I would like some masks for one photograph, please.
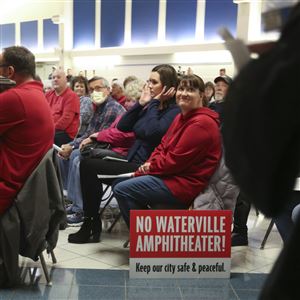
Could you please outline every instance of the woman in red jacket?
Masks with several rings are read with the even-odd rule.
[[[181,110],[181,114],[177,115],[158,147],[154,151],[150,157],[134,174],[134,178],[118,183],[114,188],[114,193],[125,221],[129,227],[129,218],[131,209],[146,209],[155,205],[165,205],[176,208],[188,208],[198,194],[205,189],[219,162],[221,155],[221,140],[220,136],[218,114],[207,108],[204,93],[204,83],[202,79],[195,75],[182,77],[176,95],[176,101]]]

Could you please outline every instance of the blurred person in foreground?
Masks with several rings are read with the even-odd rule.
[[[274,218],[281,216],[292,203],[295,195],[295,180],[299,173],[300,165],[300,142],[299,119],[300,106],[297,91],[290,86],[299,86],[300,42],[298,38],[300,34],[300,3],[294,7],[281,31],[281,35],[278,41],[272,44],[251,45],[251,51],[259,54],[259,59],[252,60],[242,68],[229,89],[224,109],[223,141],[225,146],[226,162],[242,191],[252,203],[267,216]],[[296,223],[289,236],[262,289],[260,299],[298,299],[299,291],[300,253],[300,220],[296,219]],[[281,15],[282,9],[272,11],[270,16],[278,16],[268,20],[283,21]],[[275,6],[280,3],[276,1],[271,1]],[[273,26],[275,22],[270,22],[269,26]]]

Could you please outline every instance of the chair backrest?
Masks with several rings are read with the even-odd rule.
[[[34,260],[38,260],[38,256],[46,247],[52,249],[56,246],[58,235],[59,225],[65,215],[65,211],[63,203],[63,198],[62,185],[56,155],[52,149],[50,149],[27,180],[15,199],[15,205],[18,211],[20,222],[21,233],[20,246],[20,255],[28,257]]]

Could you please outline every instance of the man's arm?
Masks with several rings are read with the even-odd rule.
[[[55,128],[60,130],[64,130],[70,125],[74,118],[74,116],[80,112],[80,106],[78,96],[74,94],[69,93],[64,96],[63,102],[64,100],[63,107],[63,112],[61,116],[57,121],[55,125]]]
[[[18,96],[14,93],[10,91],[8,92],[4,92],[0,94],[0,136],[4,135],[4,133],[12,127],[23,122],[25,118],[24,110],[23,107],[19,101]]]

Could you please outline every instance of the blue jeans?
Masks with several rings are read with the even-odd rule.
[[[77,149],[72,152],[70,159],[69,169],[68,174],[67,188],[68,194],[68,199],[72,201],[73,205],[72,206],[72,211],[75,212],[82,212],[83,210],[83,201],[81,188],[80,177],[80,159],[81,161],[80,151]]]
[[[80,151],[81,150],[77,149],[72,151],[69,160],[60,159],[59,162],[63,183],[64,189],[66,189],[68,193],[68,199],[73,203],[72,207],[72,211],[77,212],[83,212],[83,204],[81,188],[80,179]]]
[[[129,228],[130,220],[130,210],[133,209],[133,210],[148,209],[157,206],[161,206],[161,208],[176,209],[184,209],[188,208],[188,205],[175,198],[168,188],[160,178],[148,175],[132,178],[121,182],[115,185],[113,189],[116,200],[117,199],[121,212],[126,223]]]
[[[62,179],[63,185],[64,190],[67,190],[68,173],[69,171],[69,160],[64,159],[60,158],[59,157],[58,163],[59,161],[59,167]]]

